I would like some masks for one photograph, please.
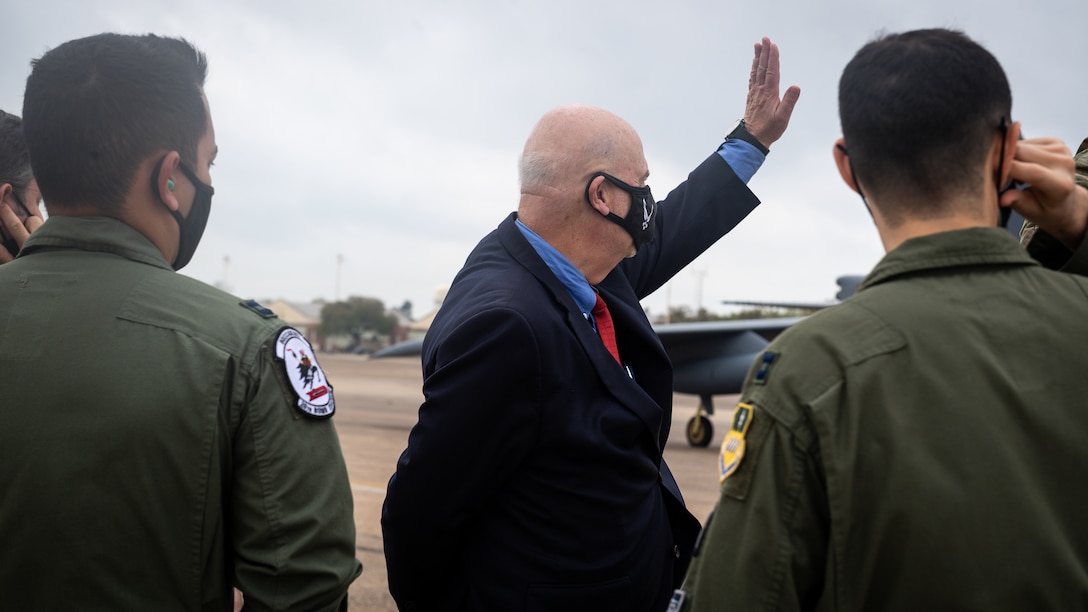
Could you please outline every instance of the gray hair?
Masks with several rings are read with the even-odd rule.
[[[574,168],[579,168],[588,160],[611,160],[619,149],[619,141],[614,133],[605,133],[594,139],[580,143],[580,148],[566,147],[560,149],[525,151],[520,158],[518,168],[521,191],[531,191],[550,186],[554,186],[569,178],[563,174],[568,173]],[[611,168],[602,168],[603,171]]]

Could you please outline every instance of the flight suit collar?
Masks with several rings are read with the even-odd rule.
[[[114,254],[130,260],[165,269],[172,270],[160,251],[140,232],[117,219],[101,216],[52,216],[24,242],[20,256],[31,256],[37,252],[59,249],[73,249]]]
[[[999,228],[983,228],[979,227],[932,234],[909,239],[887,254],[858,286],[858,292],[892,279],[917,272],[947,268],[970,266],[1011,265],[1038,265],[1006,230]]]

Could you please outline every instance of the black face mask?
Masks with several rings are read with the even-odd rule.
[[[631,235],[636,249],[653,241],[654,231],[654,218],[657,206],[648,186],[638,187],[632,186],[615,177],[603,172],[598,172],[589,178],[585,192],[586,201],[590,201],[590,187],[594,179],[598,176],[602,176],[607,180],[631,195],[631,205],[625,217],[621,217],[611,212],[605,217],[623,228]]]
[[[1000,185],[999,179],[996,183],[998,194],[999,217],[998,226],[1007,230],[1012,211],[1011,207],[1000,205],[1000,199],[1003,194],[1012,189],[1016,189],[1021,191],[1030,188],[1030,184],[1018,182],[1010,178],[1004,186]],[[1001,134],[1001,147],[1000,154],[1001,164],[998,169],[998,174],[999,178],[1003,172],[1004,155],[1006,150],[1005,143],[1009,123],[1008,119],[1003,118],[1000,126]],[[1019,135],[1019,140],[1024,140],[1023,131]]]
[[[179,227],[179,239],[178,252],[172,266],[175,271],[179,270],[188,264],[195,252],[204,232],[210,213],[211,201],[214,194],[214,188],[202,182],[184,162],[179,162],[179,168],[194,185],[196,192],[188,217],[183,217],[178,210],[170,210]],[[157,184],[160,163],[156,167],[152,177],[152,186],[154,190]]]

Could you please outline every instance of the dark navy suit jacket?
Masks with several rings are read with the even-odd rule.
[[[759,202],[722,159],[714,153],[659,205],[654,242],[617,267],[598,287],[613,315],[623,367],[616,363],[564,287],[517,229],[513,214],[479,243],[454,281],[423,345],[424,403],[389,486],[382,519],[390,591],[402,610],[542,610],[568,612],[579,610],[665,610],[672,589],[682,581],[700,525],[686,509],[675,480],[661,457],[671,424],[672,376],[671,363],[639,303],[744,218]]]

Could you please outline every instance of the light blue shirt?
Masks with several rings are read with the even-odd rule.
[[[593,319],[590,315],[596,302],[596,293],[585,277],[570,261],[551,245],[517,219],[516,225],[544,262],[566,288],[587,320],[593,323]],[[754,146],[741,140],[726,140],[717,152],[730,166],[734,172],[746,185],[767,158]]]
[[[579,270],[561,253],[518,219],[515,224],[544,262],[566,288],[585,317],[592,323],[590,314],[596,301],[596,292],[589,284],[583,273]]]
[[[766,158],[755,146],[747,142],[739,140],[726,140],[719,149],[718,153],[730,166],[738,177],[746,184],[751,180]]]

